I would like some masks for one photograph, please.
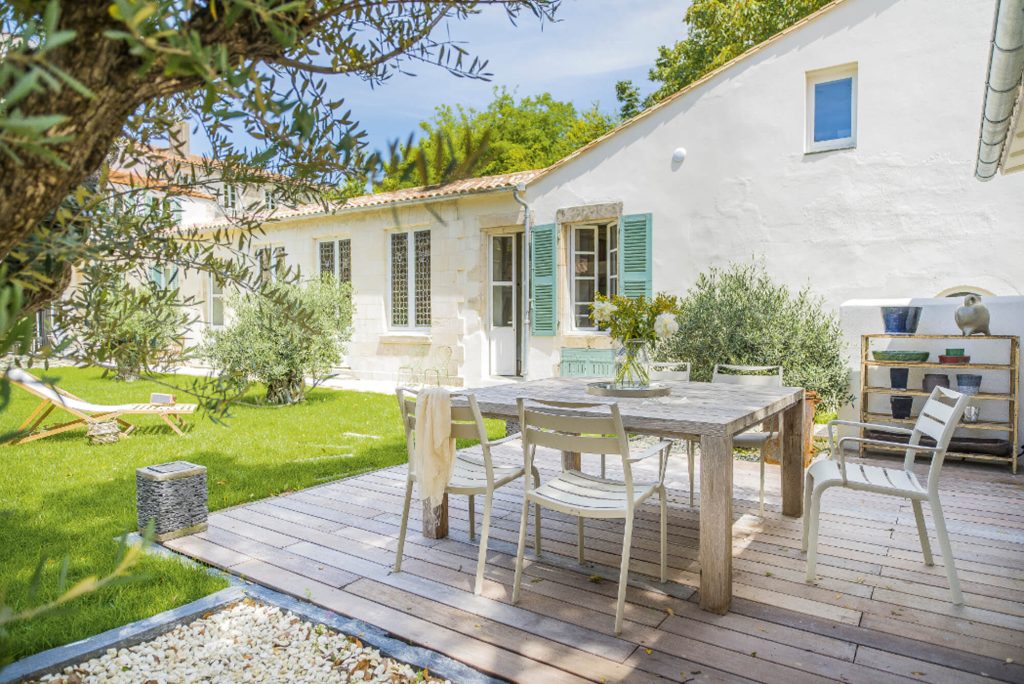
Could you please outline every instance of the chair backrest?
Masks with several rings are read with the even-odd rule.
[[[932,391],[921,410],[912,432],[909,442],[912,446],[920,444],[922,437],[928,436],[935,441],[939,451],[934,453],[929,469],[927,489],[933,493],[937,491],[940,471],[950,442],[970,399],[968,395],[937,386]],[[918,450],[908,449],[905,456],[904,469],[910,470],[914,462]]]
[[[44,382],[25,370],[11,366],[6,372],[6,376],[9,381],[41,399],[47,400],[66,409],[83,413],[105,413],[121,408],[118,406],[93,404],[83,400],[66,391]]]
[[[558,402],[520,397],[517,401],[521,429],[526,471],[530,472],[537,447],[546,447],[565,452],[583,454],[618,455],[622,458],[624,482],[629,500],[633,501],[633,487],[628,436],[624,428],[617,403],[590,403]],[[526,482],[527,491],[532,483]]]
[[[466,439],[479,440],[481,446],[488,479],[492,479],[492,468],[490,447],[485,426],[475,396],[454,395],[452,399],[451,414],[451,436],[455,439]],[[396,389],[406,439],[409,467],[412,472],[415,461],[416,402],[420,391],[414,389],[401,387]]]
[[[717,364],[713,368],[712,382],[716,383],[752,386],[783,387],[783,366],[757,366]]]
[[[672,380],[686,382],[690,382],[691,364],[688,362],[679,362],[672,361],[668,362],[656,362],[651,364],[652,368],[650,375],[650,380]]]

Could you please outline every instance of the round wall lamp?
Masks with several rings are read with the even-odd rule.
[[[684,147],[680,147],[675,149],[672,155],[672,162],[677,165],[682,164],[685,160],[687,155],[687,151]]]

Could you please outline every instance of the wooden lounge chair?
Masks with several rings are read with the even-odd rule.
[[[129,434],[136,428],[121,417],[128,415],[158,415],[177,435],[183,435],[184,423],[180,416],[195,413],[196,404],[171,404],[167,405],[147,403],[112,405],[94,404],[83,400],[65,391],[45,383],[23,369],[12,368],[7,371],[6,377],[14,385],[40,398],[41,402],[19,427],[20,436],[10,444],[19,444],[47,437],[81,427],[93,422],[115,420],[125,429],[124,434]],[[73,415],[74,420],[42,429],[37,429],[55,408]]]

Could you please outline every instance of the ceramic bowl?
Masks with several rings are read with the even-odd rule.
[[[939,362],[943,364],[958,365],[966,364],[970,362],[971,357],[966,355],[959,356],[943,355],[939,355]]]
[[[904,351],[884,350],[872,351],[874,359],[878,361],[918,362],[923,362],[928,360],[931,352],[923,351]]]
[[[965,352],[965,348],[947,348],[944,353],[948,356],[963,356]]]

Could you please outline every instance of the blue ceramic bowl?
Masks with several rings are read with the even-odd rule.
[[[908,306],[902,306],[898,307],[881,307],[881,310],[885,332],[889,334],[912,334],[916,332],[919,322],[922,307]]]

